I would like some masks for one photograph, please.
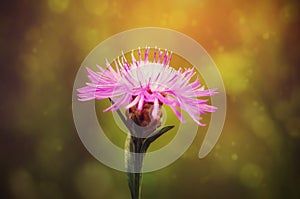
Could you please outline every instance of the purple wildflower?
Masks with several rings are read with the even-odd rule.
[[[89,78],[91,82],[85,84],[87,86],[77,89],[79,100],[84,101],[96,99],[101,99],[110,98],[115,102],[110,107],[104,110],[104,112],[117,110],[122,107],[129,109],[137,105],[137,110],[142,110],[145,103],[153,103],[152,117],[156,120],[161,105],[168,105],[174,112],[182,122],[185,122],[178,108],[186,111],[197,124],[201,126],[206,125],[199,122],[201,119],[200,115],[202,115],[206,112],[214,112],[217,108],[207,104],[208,99],[199,99],[199,97],[210,96],[216,94],[215,89],[205,89],[200,83],[198,78],[193,82],[189,83],[191,79],[195,74],[194,68],[188,69],[182,69],[176,70],[169,66],[172,56],[172,52],[170,53],[166,50],[163,52],[154,48],[153,61],[149,60],[150,47],[146,47],[143,59],[140,47],[138,51],[138,59],[135,58],[133,50],[131,56],[131,64],[127,61],[123,53],[121,57],[114,61],[116,70],[115,70],[106,59],[107,70],[97,65],[99,72],[95,72],[87,68]]]

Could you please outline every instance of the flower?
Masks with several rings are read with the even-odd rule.
[[[115,70],[106,58],[107,70],[97,65],[99,72],[96,72],[87,67],[88,76],[91,82],[86,83],[85,87],[77,89],[79,100],[84,101],[96,99],[102,99],[111,98],[114,103],[103,112],[114,111],[126,106],[126,110],[135,107],[141,112],[145,103],[154,105],[151,114],[154,119],[159,118],[160,106],[165,105],[170,107],[181,121],[184,122],[184,119],[178,109],[179,108],[187,112],[196,123],[201,126],[206,125],[199,122],[201,119],[200,115],[204,115],[207,112],[214,112],[217,108],[207,104],[208,99],[200,99],[200,97],[216,95],[216,89],[205,89],[200,83],[198,77],[194,82],[189,82],[195,74],[194,68],[182,69],[177,70],[169,66],[172,56],[172,52],[164,51],[155,48],[153,52],[153,60],[149,60],[150,51],[150,47],[146,47],[145,52],[143,56],[140,47],[138,50],[138,58],[137,60],[132,50],[130,64],[122,53],[121,59],[114,60],[115,66]]]

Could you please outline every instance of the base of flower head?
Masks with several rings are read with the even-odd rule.
[[[136,105],[126,110],[127,122],[127,123],[130,127],[130,129],[134,129],[135,134],[137,134],[133,136],[142,137],[146,137],[153,132],[158,128],[161,126],[162,119],[163,113],[162,115],[161,105],[159,106],[157,116],[155,119],[152,115],[152,113],[154,108],[154,104],[150,102],[150,103],[145,102],[147,103],[144,103],[142,109],[140,110],[138,109],[138,105]]]

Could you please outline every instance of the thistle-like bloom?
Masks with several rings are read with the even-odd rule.
[[[204,124],[200,123],[201,117],[206,112],[214,112],[217,108],[207,104],[208,99],[200,99],[200,97],[215,95],[215,89],[205,89],[200,83],[198,78],[193,82],[189,82],[195,74],[194,68],[188,69],[182,69],[176,70],[169,66],[172,56],[172,52],[170,53],[166,50],[163,52],[155,48],[153,54],[153,61],[149,60],[150,48],[146,46],[144,57],[139,47],[138,54],[138,59],[135,58],[133,50],[131,56],[131,64],[127,61],[123,53],[121,57],[114,61],[115,65],[115,70],[106,59],[107,70],[97,65],[99,72],[95,72],[87,68],[89,78],[91,82],[85,84],[87,86],[77,89],[79,100],[84,101],[96,99],[100,99],[111,98],[114,102],[110,107],[104,110],[104,112],[117,110],[124,106],[126,109],[137,108],[140,112],[146,104],[153,104],[152,114],[153,120],[158,117],[161,105],[166,105],[170,107],[181,121],[185,122],[178,108],[185,110],[198,125],[204,126]]]

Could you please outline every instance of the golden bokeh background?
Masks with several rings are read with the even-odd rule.
[[[76,1],[66,0],[17,0],[0,2],[1,85],[2,95],[1,101],[0,176],[0,197],[20,199],[50,198],[97,199],[103,198],[116,199],[126,199],[130,197],[124,173],[110,169],[97,161],[88,153],[78,137],[73,123],[71,104],[73,83],[78,69],[86,55],[98,44],[112,35],[133,28],[151,26],[165,27],[179,31],[193,38],[205,48],[214,60],[223,76],[228,98],[226,123],[222,134],[215,148],[206,158],[199,160],[197,155],[206,127],[201,129],[193,144],[181,158],[167,168],[144,175],[143,190],[143,199],[188,198],[192,199],[241,198],[257,199],[290,198],[300,198],[300,159],[300,125],[299,106],[300,96],[299,81],[300,23],[299,2],[290,0],[256,0],[249,2],[238,0],[186,0],[160,1],[80,0]]]

